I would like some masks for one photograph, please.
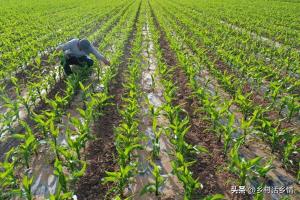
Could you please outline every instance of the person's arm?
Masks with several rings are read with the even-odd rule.
[[[91,53],[95,55],[95,57],[100,61],[104,61],[102,62],[106,65],[110,65],[110,63],[98,50],[97,51],[95,47],[91,47]]]

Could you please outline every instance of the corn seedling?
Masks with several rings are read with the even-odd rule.
[[[151,166],[153,167],[152,174],[154,178],[154,182],[150,183],[146,185],[145,185],[140,194],[140,195],[144,195],[146,193],[155,193],[156,196],[159,196],[161,187],[162,187],[166,180],[160,173],[161,173],[161,171],[160,166],[156,165],[155,163],[151,162]]]
[[[232,135],[236,130],[236,128],[234,128],[234,125],[235,117],[232,113],[228,113],[228,121],[226,125],[227,126],[221,125],[221,131],[223,132],[224,144],[224,154],[226,155],[233,140]]]
[[[124,196],[123,192],[128,183],[128,182],[133,175],[133,170],[134,172],[135,167],[130,165],[126,165],[125,167],[120,166],[120,167],[119,171],[114,172],[110,172],[106,171],[106,175],[103,179],[102,182],[104,184],[109,182],[113,182],[116,183],[116,186],[112,188],[109,192],[115,192],[121,195],[122,199]]]
[[[286,135],[285,140],[286,138],[286,145],[284,146],[283,161],[286,167],[289,164],[294,164],[291,162],[293,161],[289,159],[292,153],[299,153],[300,151],[299,147],[297,145],[299,144],[300,140],[300,136],[298,135]]]
[[[172,161],[172,167],[174,172],[177,176],[179,180],[183,183],[184,189],[184,200],[188,200],[192,198],[193,191],[199,188],[201,188],[203,187],[201,183],[200,184],[196,178],[196,180],[192,177],[192,173],[189,169],[189,167],[196,161],[188,162],[184,159],[184,156],[179,152],[177,152],[176,155],[176,160],[174,161]]]

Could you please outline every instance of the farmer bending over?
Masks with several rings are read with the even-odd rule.
[[[63,66],[65,73],[68,75],[72,74],[72,71],[70,67],[71,64],[82,66],[80,67],[86,66],[90,67],[93,65],[94,61],[88,56],[90,53],[94,54],[96,58],[100,61],[103,61],[105,65],[110,65],[110,63],[104,56],[100,54],[92,44],[86,39],[73,39],[68,42],[64,44],[59,45],[56,50],[58,51],[63,50],[64,52],[63,59],[62,57],[61,63]]]

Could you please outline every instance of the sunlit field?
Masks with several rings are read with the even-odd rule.
[[[268,0],[210,0],[43,0],[0,0],[0,200],[38,200],[42,199],[59,200],[67,199],[82,200],[201,200],[237,199],[242,200],[279,200],[300,200],[300,15],[300,1]],[[93,66],[71,66],[72,74],[67,76],[62,65],[66,51],[58,51],[57,47],[75,38],[87,39],[110,63],[98,61],[92,54]]]

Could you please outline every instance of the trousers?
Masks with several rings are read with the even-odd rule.
[[[64,69],[64,73],[65,71],[66,75],[68,75],[72,74],[72,69],[71,71],[70,65],[80,65],[78,66],[83,67],[87,66],[89,67],[93,66],[94,62],[92,59],[87,56],[75,57],[77,56],[68,56],[64,55],[61,60],[61,65],[62,65]]]

